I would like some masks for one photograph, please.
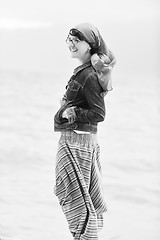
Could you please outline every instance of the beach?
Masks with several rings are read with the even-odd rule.
[[[99,233],[99,240],[160,240],[160,122],[160,77],[159,64],[160,60],[159,47],[160,31],[159,1],[136,0],[132,1],[110,1],[102,0],[98,2],[82,0],[78,3],[72,0],[68,1],[32,1],[9,0],[0,2],[0,240],[73,240],[68,228],[67,222],[54,192],[55,180],[55,164],[58,141],[61,134],[53,130],[53,118],[59,108],[61,99],[68,81],[73,73],[73,69],[79,65],[76,59],[72,59],[66,41],[70,29],[83,22],[89,22],[97,27],[108,47],[116,57],[116,64],[112,72],[113,90],[105,96],[106,114],[105,121],[99,123],[97,136],[100,147],[100,159],[102,168],[104,196],[108,209],[104,216],[104,227]]]
[[[59,134],[53,131],[53,117],[59,106],[61,96],[64,91],[65,75],[61,74],[45,74],[34,72],[0,70],[0,77],[0,191],[0,239],[5,240],[71,240],[72,236],[69,232],[66,220],[59,205],[58,200],[54,194],[55,174],[55,159]],[[105,121],[99,124],[98,139],[101,149],[101,160],[103,175],[103,181],[104,193],[108,208],[108,212],[104,214],[104,228],[99,234],[99,240],[160,240],[160,234],[160,164],[159,160],[160,156],[159,142],[160,134],[160,109],[159,94],[160,86],[158,77],[153,77],[151,85],[150,77],[142,76],[136,77],[127,75],[120,78],[115,74],[114,79],[114,90],[105,97],[107,112]]]

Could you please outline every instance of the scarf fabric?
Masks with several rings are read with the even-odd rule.
[[[103,97],[109,91],[113,90],[112,85],[111,72],[116,62],[115,58],[113,54],[107,46],[100,33],[96,27],[89,23],[83,23],[78,25],[73,29],[77,29],[77,30],[82,33],[86,40],[90,45],[92,49],[94,49],[95,55],[94,53],[91,57],[91,61],[92,65],[96,70],[98,75],[100,85],[101,85],[105,93],[102,93]]]

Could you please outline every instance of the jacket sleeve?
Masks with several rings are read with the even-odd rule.
[[[91,73],[87,78],[85,84],[83,88],[83,93],[87,104],[87,108],[84,109],[84,108],[77,107],[75,110],[76,114],[76,121],[81,122],[88,122],[95,123],[103,121],[105,117],[105,107],[104,98],[102,97],[101,96],[102,89],[98,81],[98,78],[96,74]]]

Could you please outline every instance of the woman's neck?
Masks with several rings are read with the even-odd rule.
[[[80,60],[80,65],[82,65],[90,61],[91,57],[89,54],[88,56],[87,56],[83,59]]]

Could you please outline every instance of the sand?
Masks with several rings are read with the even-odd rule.
[[[55,180],[54,176],[55,158],[59,134],[53,132],[53,117],[58,107],[60,97],[63,92],[65,83],[61,75],[52,75],[12,71],[0,71],[0,78],[0,240],[72,240],[64,215],[53,192]],[[103,170],[103,181],[105,198],[108,206],[108,211],[104,217],[104,228],[99,234],[99,240],[160,240],[160,187],[159,136],[160,125],[159,98],[158,93],[160,88],[159,79],[153,77],[151,85],[150,79],[144,76],[134,77],[124,76],[119,80],[119,76],[115,76],[114,90],[105,97],[107,112],[106,120],[99,125],[98,137],[101,148],[101,162]]]

